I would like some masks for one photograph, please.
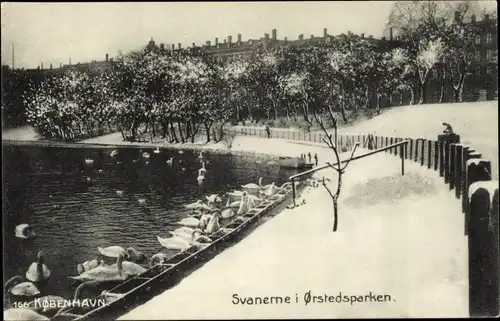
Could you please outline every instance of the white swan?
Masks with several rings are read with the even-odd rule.
[[[115,258],[119,257],[121,255],[125,255],[126,251],[123,247],[119,246],[110,246],[108,247],[103,248],[99,247],[97,248],[100,254],[106,257]]]
[[[239,191],[236,190],[232,192],[228,192],[225,194],[229,196],[230,198],[231,196],[232,201],[237,201],[241,200],[242,196],[247,192]]]
[[[199,154],[198,159],[203,159],[204,158],[203,153],[203,151],[200,151]]]
[[[158,147],[153,151],[155,154],[159,154],[160,152],[159,147]]]
[[[263,185],[262,183],[263,181],[263,177],[260,177],[258,183],[259,187],[262,189],[266,189],[270,187],[272,185],[274,185],[274,183],[270,184]]]
[[[118,195],[123,195],[124,192],[120,190],[117,190],[116,193]]]
[[[177,153],[182,154],[184,153],[182,150],[178,150],[180,151]]]
[[[237,212],[237,215],[242,215],[247,213],[249,209],[249,207],[247,203],[248,201],[248,197],[246,194],[242,199],[240,203],[240,205]]]
[[[205,176],[204,175],[201,171],[200,169],[199,174],[197,178],[197,180],[200,184],[201,183],[205,180]]]
[[[141,204],[145,204],[147,202],[146,199],[141,199],[143,198],[139,199],[138,198],[138,203]]]
[[[50,270],[44,262],[44,257],[42,252],[40,251],[37,255],[37,261],[32,263],[28,269],[26,273],[26,279],[27,279],[32,282],[39,282],[47,280],[50,278],[51,274]]]
[[[174,165],[173,164],[173,157],[171,157],[166,161],[166,165],[167,164],[170,166]]]
[[[149,159],[150,158],[150,154],[147,152],[143,152],[142,155],[144,158]]]
[[[212,194],[209,196],[205,196],[207,201],[210,203],[217,203],[222,201],[219,195],[217,194]]]
[[[115,266],[111,266],[105,265],[99,266],[91,270],[85,272],[78,276],[70,276],[69,278],[80,281],[87,281],[91,280],[100,281],[118,281],[125,280],[128,276],[123,270],[122,262],[123,260],[123,255],[119,255]]]
[[[236,213],[233,209],[229,208],[226,209],[221,212],[221,214],[222,218],[226,218],[224,219],[230,218],[236,215]]]
[[[197,227],[200,221],[199,219],[192,217],[186,217],[188,218],[184,218],[179,221],[178,220],[178,224],[183,225],[189,227]]]
[[[77,266],[77,270],[78,274],[82,274],[84,272],[92,269],[97,267],[101,265],[104,265],[104,261],[102,260],[92,259],[94,260],[89,260],[82,263],[79,263]]]
[[[191,247],[191,243],[188,241],[180,237],[176,236],[168,238],[162,238],[159,236],[157,236],[157,239],[160,244],[164,247],[168,249],[181,250],[187,249],[187,248]]]
[[[122,264],[122,269],[124,273],[130,276],[134,276],[142,273],[146,271],[146,268],[145,268],[138,264],[130,261],[124,261],[120,264]],[[115,263],[110,266],[117,269],[117,263]]]
[[[114,157],[118,155],[118,150],[113,150],[110,154],[111,157]]]
[[[205,229],[205,231],[207,234],[211,234],[216,232],[220,229],[220,225],[219,220],[221,217],[221,212],[218,210],[217,210],[213,212],[212,216],[209,221]]]
[[[90,165],[94,164],[94,160],[89,158],[86,158],[85,160],[85,164]]]
[[[25,281],[23,282],[24,279],[20,276],[14,276],[5,283],[4,288],[4,293],[9,293],[13,295],[18,296],[30,297],[40,295],[40,290],[36,286],[36,285],[31,282]]]
[[[169,257],[167,254],[163,253],[156,253],[158,254],[154,254],[150,259],[150,261],[149,266],[152,267],[157,264],[163,264],[167,261]]]
[[[260,186],[254,183],[249,183],[241,186],[248,194],[257,194],[259,192],[260,188]]]
[[[194,228],[192,228],[185,226],[181,226],[183,227],[180,227],[174,230],[173,232],[178,233],[187,233],[191,234],[194,230]]]
[[[192,233],[191,238],[192,236],[192,242],[193,244],[200,243],[211,243],[212,241],[212,239],[207,236],[202,234],[202,230],[200,229],[195,229]]]
[[[16,225],[15,232],[15,236],[19,238],[26,239],[27,239],[36,235],[32,228],[27,224],[24,223],[17,226]]]
[[[50,319],[30,309],[24,308],[13,308],[5,310],[4,309],[3,316],[4,320],[20,321],[39,320],[50,320]]]
[[[191,209],[195,210],[199,208],[202,203],[202,201],[201,200],[197,200],[196,202],[185,205],[183,206],[187,209]]]

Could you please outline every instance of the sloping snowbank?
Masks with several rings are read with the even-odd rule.
[[[242,318],[312,318],[409,317],[468,317],[467,244],[463,232],[463,216],[460,209],[460,203],[436,174],[407,161],[405,177],[401,177],[399,159],[393,156],[378,154],[352,163],[344,176],[344,185],[339,204],[340,211],[339,232],[332,233],[332,214],[331,201],[326,191],[321,187],[313,189],[306,196],[307,204],[292,210],[285,210],[237,244],[221,253],[174,287],[125,315],[120,319],[211,319]],[[306,306],[303,301],[304,295],[309,290],[313,296],[326,294],[336,296],[341,292],[345,295],[389,294],[392,302],[338,303],[310,303]],[[240,297],[273,296],[291,296],[291,304],[243,305],[233,303],[235,293]],[[387,189],[390,184],[391,194],[398,192],[393,198],[381,196],[381,189]],[[367,203],[363,198],[378,198]],[[418,190],[423,181],[425,188]]]

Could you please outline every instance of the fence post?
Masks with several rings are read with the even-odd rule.
[[[394,142],[393,141],[393,137],[391,137],[390,140],[390,144],[391,146]],[[389,151],[390,154],[393,154],[393,150],[392,147]]]
[[[404,164],[405,154],[405,150],[406,144],[402,144],[401,146],[400,144],[400,150],[401,166],[401,174],[404,175]]]
[[[434,146],[434,170],[437,171],[439,167],[439,143],[436,141],[433,142]]]
[[[420,140],[419,139],[415,139],[415,152],[414,157],[415,155],[414,160],[416,162],[418,162],[419,150],[419,144]]]
[[[455,188],[455,194],[456,198],[460,199],[461,194],[462,190],[462,167],[463,149],[463,145],[461,144],[455,144],[455,152],[454,157],[455,171],[454,176],[455,180],[454,184]]]
[[[385,146],[388,146],[389,144],[389,138],[387,137],[385,137]],[[387,153],[387,150],[386,151]]]
[[[410,139],[409,146],[409,159],[412,160],[413,158],[413,146],[414,142],[413,139]]]
[[[427,140],[422,139],[421,142],[421,152],[420,165],[423,166],[424,166],[425,154],[425,141]]]
[[[462,201],[462,213],[466,213],[467,207],[467,199],[468,199],[467,195],[468,191],[467,184],[467,160],[469,159],[470,147],[468,146],[463,146],[462,150],[461,171],[461,177],[462,183],[461,187]]]
[[[445,142],[441,141],[438,141],[439,147],[439,169],[440,177],[444,177],[445,160]]]
[[[432,163],[432,141],[428,140],[427,141],[427,168],[430,169],[431,169]]]
[[[452,190],[455,186],[455,159],[456,145],[457,144],[453,143],[449,145],[450,152],[449,150],[449,189]]]
[[[499,275],[498,270],[499,266],[498,243],[498,216],[499,200],[498,181],[491,181],[487,182],[476,182],[471,185],[469,196],[470,200],[469,205],[470,218],[468,238],[469,270],[469,313],[471,317],[497,316],[499,312]]]
[[[491,165],[490,161],[485,160],[478,157],[477,153],[471,153],[466,163],[466,194],[463,196],[468,196],[470,193],[470,186],[474,183],[480,181],[487,181],[491,180],[491,176],[488,174],[491,173]],[[466,211],[465,214],[465,236],[468,232],[468,225],[470,220],[469,201],[469,197],[467,197]]]
[[[449,183],[450,173],[450,166],[449,162],[450,158],[450,144],[447,144],[445,141],[444,156],[444,179],[445,183]]]

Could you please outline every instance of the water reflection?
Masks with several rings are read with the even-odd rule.
[[[254,159],[246,159],[240,156],[212,155],[204,151],[203,158],[206,162],[205,180],[199,185],[197,179],[200,166],[199,153],[185,151],[181,154],[172,150],[164,150],[157,155],[152,149],[121,149],[115,157],[110,156],[112,149],[74,149],[3,146],[3,193],[4,281],[15,275],[24,275],[30,264],[36,260],[37,251],[42,250],[52,274],[46,294],[72,297],[75,287],[67,276],[76,274],[77,264],[98,256],[97,247],[116,245],[126,248],[133,247],[149,256],[161,251],[168,252],[156,240],[157,235],[165,237],[172,228],[171,223],[187,216],[188,212],[183,206],[209,194],[217,193],[221,195],[249,182],[256,182],[261,175],[267,184],[273,181],[280,185],[286,181],[288,176],[295,174],[294,170],[280,171],[279,166],[267,166],[266,162],[257,165]],[[30,224],[37,234],[36,238],[24,240],[14,237],[15,226],[24,223]],[[93,164],[85,164],[85,158],[93,159]],[[149,152],[150,158],[143,158],[143,152]]]

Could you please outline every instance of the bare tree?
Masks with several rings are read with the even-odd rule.
[[[329,194],[332,200],[334,213],[333,232],[337,232],[339,218],[338,211],[338,199],[341,192],[342,184],[342,176],[353,157],[356,150],[360,144],[358,141],[355,145],[348,160],[342,166],[337,144],[338,130],[337,121],[332,109],[327,107],[327,113],[330,117],[332,121],[333,136],[327,129],[323,120],[314,109],[313,113],[317,122],[327,137],[322,139],[334,153],[335,157],[335,164],[328,162],[326,162],[328,166],[334,170],[337,174],[337,185],[336,190],[333,194],[332,190],[327,185],[327,180],[323,180],[322,184]]]

